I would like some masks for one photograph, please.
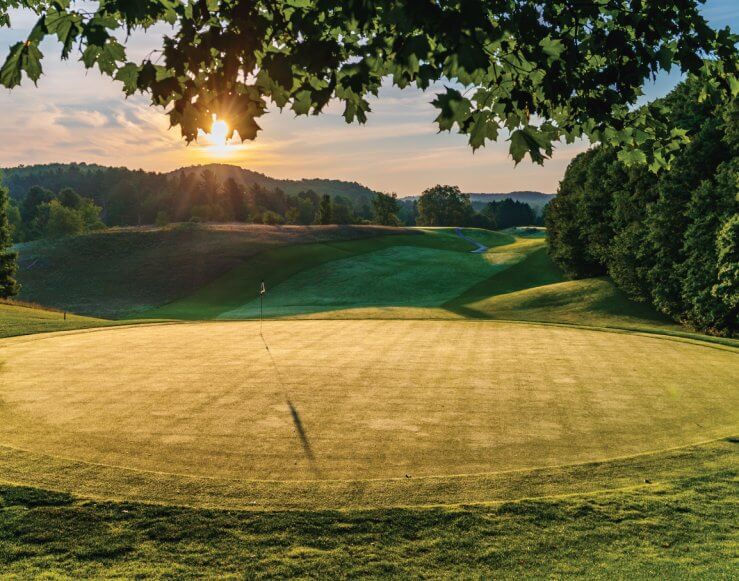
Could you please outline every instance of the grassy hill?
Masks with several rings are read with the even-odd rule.
[[[539,230],[515,229],[505,232],[465,229],[464,235],[489,247],[485,253],[472,253],[473,245],[450,228],[315,227],[244,225],[204,225],[184,224],[161,228],[125,228],[55,241],[44,240],[18,245],[23,300],[98,318],[203,319],[246,319],[259,317],[258,291],[261,280],[269,287],[263,306],[264,317],[335,318],[464,318],[533,321],[655,331],[696,336],[645,305],[632,302],[606,278],[566,281],[547,255],[544,238]]]
[[[135,228],[20,246],[24,297],[100,316],[194,319],[253,319],[257,314],[256,290],[262,278],[268,282],[264,323],[229,320],[147,325],[74,315],[0,302],[0,419],[0,572],[13,577],[498,577],[735,578],[736,533],[731,508],[736,496],[736,340],[713,345],[623,296],[607,278],[567,281],[549,259],[541,232],[464,230],[463,235],[489,247],[480,254],[452,229],[313,228],[249,226],[176,226],[164,229]],[[126,323],[127,328],[25,337],[15,336]]]
[[[123,228],[58,240],[42,240],[16,245],[20,256],[19,280],[23,286],[19,299],[81,314],[103,317],[133,316],[137,313],[189,295],[262,251],[279,246],[373,237],[388,231],[380,227],[343,227],[339,226],[281,227],[238,225],[209,225],[181,224],[163,228]]]
[[[21,300],[96,318],[112,319],[247,319],[259,317],[258,288],[263,280],[269,289],[263,304],[264,317],[365,319],[370,318],[453,319],[458,318],[512,320],[617,328],[674,334],[732,345],[738,342],[697,335],[658,314],[648,306],[631,301],[606,278],[566,281],[546,253],[546,239],[538,229],[512,229],[503,233],[465,228],[464,235],[489,247],[485,253],[472,253],[473,245],[450,228],[399,229],[376,227],[225,225],[180,224],[164,228],[124,228],[54,241],[43,240],[19,245]]]

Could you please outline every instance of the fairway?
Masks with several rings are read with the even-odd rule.
[[[41,472],[46,459],[73,459],[83,475],[85,465],[106,465],[109,490],[130,470],[246,482],[357,481],[482,474],[603,460],[691,444],[732,434],[738,423],[739,398],[734,381],[739,369],[736,349],[641,335],[519,323],[460,321],[265,321],[266,351],[256,322],[214,322],[129,327],[6,339],[2,341],[0,399],[0,445],[36,455]],[[60,488],[78,488],[68,471]],[[28,465],[25,475],[32,482],[34,465]]]

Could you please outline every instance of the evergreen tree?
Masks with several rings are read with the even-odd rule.
[[[325,225],[333,223],[333,205],[331,199],[329,195],[326,194],[322,196],[319,208],[319,213],[318,220],[320,224]]]
[[[20,286],[16,280],[15,276],[17,269],[17,253],[11,250],[12,240],[12,236],[11,227],[8,218],[7,211],[9,203],[9,197],[8,190],[0,184],[0,298],[9,298],[18,294]]]

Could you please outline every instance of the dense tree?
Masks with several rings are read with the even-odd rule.
[[[398,215],[402,223],[408,226],[415,226],[418,218],[418,201],[414,199],[399,200],[400,209]]]
[[[2,186],[0,181],[0,298],[6,299],[14,296],[19,292],[20,287],[15,278],[17,267],[17,253],[11,250],[12,242],[12,236],[11,227],[7,217],[7,208],[9,201],[8,190]]]
[[[28,192],[21,203],[20,210],[21,216],[24,223],[29,224],[36,218],[42,205],[51,201],[54,197],[54,192],[39,186],[33,186]]]
[[[91,199],[80,196],[71,188],[62,188],[57,196],[53,192],[34,185],[29,191],[17,211],[18,217],[18,224],[14,227],[16,239],[25,241],[43,237],[54,238],[74,235],[99,229],[105,227],[101,219],[102,208],[96,205]]]
[[[233,220],[243,222],[248,218],[248,208],[245,188],[232,178],[228,178],[224,184],[223,189],[223,195],[226,199],[230,210],[230,214]]]
[[[549,253],[569,277],[577,278],[596,275],[604,272],[603,266],[592,262],[589,258],[582,226],[582,215],[578,209],[579,198],[582,192],[582,187],[586,180],[587,169],[591,159],[598,153],[594,149],[575,157],[568,167],[558,189],[557,196],[548,204],[546,214],[546,223],[549,239]]]
[[[434,102],[439,112],[437,121],[441,130],[459,128],[474,149],[510,131],[510,153],[517,162],[527,153],[538,163],[551,153],[553,140],[583,137],[624,146],[622,161],[650,161],[657,167],[666,164],[683,136],[662,120],[660,109],[646,108],[631,113],[646,80],[672,68],[706,77],[708,91],[737,94],[735,37],[727,30],[713,31],[700,14],[698,0],[571,2],[567,1],[505,0],[489,2],[395,0],[328,2],[324,0],[123,1],[113,0],[97,3],[51,0],[11,0],[0,4],[0,25],[10,25],[8,7],[31,7],[40,17],[26,40],[13,45],[0,73],[0,83],[9,88],[20,84],[23,72],[36,83],[42,72],[39,45],[48,34],[60,39],[62,59],[79,47],[84,65],[119,79],[126,93],[146,92],[156,106],[167,107],[171,125],[180,127],[187,141],[195,139],[200,129],[210,131],[214,115],[227,119],[242,139],[253,139],[260,128],[255,120],[265,112],[269,100],[298,114],[320,113],[333,98],[343,103],[346,122],[367,120],[369,95],[376,95],[385,76],[401,88],[413,84],[425,90],[438,80],[449,84]],[[162,22],[170,23],[172,32],[163,37],[162,51],[155,51],[141,63],[127,62],[123,33]],[[467,89],[464,94],[454,87],[461,85]]]
[[[376,222],[382,225],[397,226],[399,223],[398,213],[400,208],[397,198],[397,194],[390,194],[378,193],[373,200],[373,206]]]
[[[265,210],[261,216],[261,223],[269,225],[276,225],[285,223],[285,218],[279,214],[271,210]]]
[[[570,276],[589,276],[607,273],[631,298],[653,304],[657,309],[679,321],[710,332],[732,334],[737,330],[736,286],[729,278],[736,268],[731,224],[739,211],[737,195],[739,180],[739,106],[734,102],[708,106],[697,98],[698,89],[693,79],[678,87],[665,101],[673,123],[691,134],[691,143],[681,152],[672,168],[654,176],[641,168],[627,167],[619,161],[617,152],[604,146],[576,157],[568,168],[556,198],[550,203],[547,214],[551,255]]]
[[[320,201],[317,194],[312,191],[298,193],[296,200],[296,204],[297,214],[296,223],[304,225],[313,224],[316,218],[317,211]]]
[[[78,210],[82,207],[83,199],[73,188],[67,187],[59,191],[57,198],[62,206],[75,210]]]
[[[356,222],[351,207],[351,202],[347,199],[341,196],[337,196],[333,201],[332,214],[332,218],[331,223],[342,224],[350,224]]]
[[[58,200],[52,200],[49,204],[49,213],[44,232],[45,236],[49,238],[59,238],[81,234],[84,230],[84,223],[82,217],[76,210],[66,207]]]
[[[11,193],[20,205],[24,205],[31,220],[21,220],[26,240],[44,236],[45,221],[48,217],[48,208],[42,205],[56,198],[66,207],[78,207],[84,210],[84,199],[91,199],[102,208],[101,217],[105,224],[115,226],[154,224],[162,221],[157,217],[166,216],[166,222],[187,220],[226,222],[263,222],[263,212],[270,211],[280,215],[285,221],[306,225],[316,223],[320,196],[313,189],[299,190],[295,186],[303,182],[282,182],[293,190],[293,195],[287,195],[283,189],[257,182],[247,185],[226,171],[219,175],[216,169],[237,170],[226,166],[209,166],[201,170],[184,169],[169,175],[79,164],[53,164],[44,166],[22,166],[9,170],[6,179],[12,185]],[[342,191],[347,212],[339,208],[341,221],[354,222],[372,217],[369,205],[375,193],[358,184],[328,180],[303,180],[327,188],[335,202]],[[42,214],[35,223],[37,227],[31,232],[30,225],[39,210]],[[277,181],[255,173],[265,183]],[[17,237],[23,234],[19,229]]]
[[[437,185],[424,191],[418,201],[418,210],[419,214],[417,224],[425,226],[463,226],[467,224],[473,212],[469,194],[463,194],[457,186]]]
[[[18,242],[22,241],[22,234],[23,224],[19,207],[11,201],[8,205],[6,213],[10,228],[11,237],[14,242]]]
[[[480,226],[483,227],[502,229],[519,226],[527,226],[534,225],[537,220],[536,215],[531,206],[525,203],[510,199],[504,199],[504,200],[489,202],[485,207],[482,213],[482,217],[487,218],[486,222],[480,222]]]
[[[716,283],[712,289],[713,294],[724,304],[728,307],[730,317],[736,318],[739,314],[739,213],[735,213],[722,225],[717,238],[717,248],[718,254]]]
[[[331,224],[333,221],[333,205],[330,196],[326,195],[323,195],[320,202],[318,213],[318,222],[321,224]]]

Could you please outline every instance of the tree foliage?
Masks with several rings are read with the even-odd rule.
[[[81,196],[73,189],[69,187],[64,188],[56,195],[51,191],[37,185],[32,187],[22,201],[18,213],[19,222],[14,229],[13,236],[16,241],[26,241],[44,237],[49,238],[58,238],[66,236],[71,236],[104,228],[105,226],[101,218],[102,208],[94,203],[91,199]]]
[[[400,208],[397,198],[397,194],[390,194],[378,193],[373,200],[373,207],[377,223],[382,225],[395,226],[399,225],[400,221],[398,215]]]
[[[520,226],[529,226],[537,224],[537,217],[533,209],[529,204],[511,199],[504,199],[504,200],[489,202],[483,210],[482,214],[487,218],[489,223],[485,226],[494,229],[505,229]]]
[[[469,194],[463,194],[457,186],[438,185],[424,191],[418,202],[418,215],[417,224],[425,226],[463,226],[468,224],[474,212],[470,200]]]
[[[550,204],[547,211],[550,253],[569,275],[577,277],[607,274],[632,298],[653,304],[657,309],[679,321],[701,329],[723,334],[734,334],[737,329],[737,217],[739,210],[739,103],[730,101],[716,107],[707,107],[694,98],[700,86],[691,81],[680,86],[663,101],[672,112],[672,123],[694,136],[687,148],[681,152],[672,168],[656,176],[643,168],[627,168],[612,149],[600,146],[575,158],[568,168],[556,198]]]
[[[0,181],[0,298],[6,299],[14,296],[19,292],[20,287],[15,278],[17,267],[17,254],[9,249],[12,245],[12,235],[11,226],[8,220],[7,208],[9,200],[8,191]]]
[[[318,210],[318,223],[324,225],[333,223],[333,204],[331,198],[326,194],[324,194],[321,199],[320,204]]]
[[[266,110],[270,101],[299,115],[319,114],[333,98],[343,103],[345,121],[364,123],[370,110],[369,96],[376,95],[385,77],[401,88],[413,85],[423,90],[443,82],[449,85],[434,99],[439,130],[457,130],[466,135],[473,150],[506,135],[516,164],[526,155],[539,164],[552,152],[553,142],[583,137],[620,146],[619,160],[625,163],[648,162],[653,170],[667,167],[686,135],[668,124],[660,106],[631,111],[647,78],[673,68],[705,78],[703,95],[738,95],[736,38],[728,29],[714,31],[700,14],[698,0],[594,0],[589,2],[517,0],[348,0],[339,3],[325,0],[104,0],[91,10],[89,3],[71,0],[6,0],[0,3],[0,24],[9,25],[8,7],[30,7],[39,17],[27,40],[12,46],[0,74],[0,84],[10,88],[20,84],[23,73],[35,83],[42,73],[39,45],[47,35],[59,39],[62,59],[77,51],[86,68],[95,68],[121,82],[125,93],[145,92],[155,105],[166,108],[172,125],[179,126],[188,143],[212,126],[214,115],[227,120],[242,139],[254,139],[260,129],[257,120]],[[172,25],[172,33],[164,36],[161,49],[139,63],[129,61],[119,34],[163,22]]]

